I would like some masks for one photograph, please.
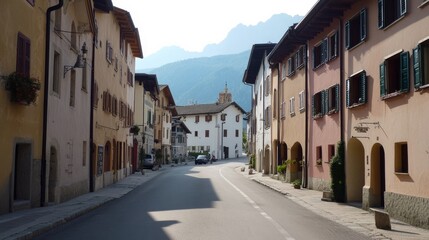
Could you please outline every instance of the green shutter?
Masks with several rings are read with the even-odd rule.
[[[322,43],[322,44],[321,48],[322,46],[321,52],[322,50],[322,56],[321,63],[326,63],[328,59],[328,40],[329,39],[325,38]]]
[[[405,14],[407,11],[407,0],[400,0],[400,14],[401,16],[405,15]]]
[[[382,64],[380,64],[380,96],[383,97],[386,95],[386,91],[385,76],[385,63],[384,60]]]
[[[349,49],[350,45],[350,22],[348,21],[346,21],[345,26],[344,33],[345,31],[344,35],[345,33],[345,48],[348,49]]]
[[[383,28],[384,26],[384,0],[378,0],[378,25],[379,29]]]
[[[350,79],[349,77],[346,81],[346,107],[350,107]]]
[[[335,49],[334,54],[336,55],[330,57],[337,57],[338,55],[338,31],[337,31],[334,36],[334,47]]]
[[[420,44],[417,46],[418,47],[413,49],[413,59],[414,77],[414,86],[417,90],[422,84],[422,80],[421,63],[421,59],[422,61],[421,54],[421,46]]]
[[[334,99],[335,105],[335,111],[338,112],[339,110],[339,104],[340,100],[339,102],[340,97],[339,84],[336,84],[335,87],[335,101]]]
[[[367,35],[367,16],[366,9],[362,9],[360,13],[360,40],[362,41],[366,39]]]
[[[401,82],[400,87],[401,85],[401,92],[409,92],[409,53],[408,51],[400,54],[400,60]]]
[[[325,115],[328,111],[328,91],[326,90],[322,90],[321,93],[321,99],[322,107],[321,111],[322,115]]]
[[[360,89],[359,103],[366,103],[367,101],[367,95],[366,72],[364,71],[362,72],[361,72],[359,80],[360,81],[359,83]]]

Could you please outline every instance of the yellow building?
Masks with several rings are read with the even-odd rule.
[[[93,108],[93,140],[91,160],[93,165],[92,174],[94,190],[101,188],[119,180],[131,173],[131,162],[133,139],[130,129],[134,123],[134,91],[135,59],[143,57],[138,30],[134,26],[130,13],[120,8],[106,5],[100,7],[96,5],[95,17],[97,22],[95,41],[95,56]]]
[[[43,101],[45,49],[45,32],[46,12],[49,4],[45,1],[35,1],[17,0],[15,1],[2,1],[0,12],[1,29],[0,40],[0,76],[8,76],[15,72],[19,73],[23,76],[38,79],[40,83],[40,91],[37,86],[27,86],[26,90],[14,88],[20,79],[8,79],[13,81],[8,83],[7,77],[0,79],[0,126],[2,126],[0,133],[0,151],[1,155],[0,168],[0,214],[14,211],[18,209],[40,206],[40,179],[41,175],[42,143]],[[33,93],[37,93],[38,97],[32,99]],[[24,98],[18,94],[25,92]]]

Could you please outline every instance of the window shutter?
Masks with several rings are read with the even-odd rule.
[[[406,52],[401,53],[400,57],[400,61],[401,79],[401,92],[408,92],[409,90],[409,53],[408,51]]]
[[[346,80],[346,107],[350,107],[350,78]]]
[[[338,35],[339,35],[338,31],[337,31],[334,36],[334,46],[335,50],[334,51],[334,56],[332,57],[337,57],[338,55]]]
[[[328,58],[328,40],[329,39],[325,38],[322,43],[322,61],[320,62],[324,63],[327,62]]]
[[[335,111],[338,112],[339,110],[339,102],[340,96],[339,97],[340,92],[339,85],[338,83],[335,87]]]
[[[366,21],[367,23],[367,18],[366,9],[363,9],[360,14],[360,31],[361,41],[365,40],[367,36],[367,26]]]
[[[328,90],[324,90],[320,93],[322,93],[322,113],[323,115],[327,114],[329,106],[328,104],[329,92]]]
[[[380,96],[383,97],[385,96],[386,92],[385,75],[385,63],[384,61],[381,65],[380,63]]]
[[[350,45],[350,22],[348,21],[346,21],[345,26],[345,31],[344,29],[345,33],[344,33],[345,35],[345,48],[348,49],[349,49]]]
[[[407,11],[407,0],[400,0],[400,12],[401,16],[405,15],[405,14]]]
[[[288,74],[289,76],[292,72],[292,60],[290,57],[288,60]]]
[[[383,28],[384,26],[384,0],[378,0],[378,25],[379,29]]]
[[[313,117],[316,115],[315,102],[314,104],[315,99],[315,95],[313,95],[312,98],[312,115]]]
[[[418,47],[413,49],[413,59],[414,77],[414,86],[417,90],[422,84],[422,80],[421,67],[420,69],[421,63],[421,46],[420,44],[417,46]]]
[[[316,67],[315,60],[315,47],[313,47],[312,52],[312,57],[313,69],[317,68]]]
[[[359,81],[360,89],[360,99],[359,103],[365,103],[367,102],[367,98],[366,83],[366,73],[364,70],[360,75],[360,83]]]

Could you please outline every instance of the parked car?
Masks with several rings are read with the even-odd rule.
[[[196,159],[195,158],[195,162],[196,166],[198,164],[206,164],[208,161],[208,157],[205,155],[198,155]]]
[[[150,169],[152,169],[153,168],[155,164],[155,160],[154,155],[150,154],[146,154],[143,162],[143,168]]]

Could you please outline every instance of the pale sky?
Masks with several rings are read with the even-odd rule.
[[[230,30],[239,24],[252,25],[268,20],[272,15],[280,13],[285,13],[293,16],[297,15],[304,16],[316,2],[316,0],[219,0],[215,1],[199,0],[111,0],[115,6],[130,12],[134,25],[138,28],[144,56],[146,57],[156,52],[164,47],[173,46],[178,46],[188,51],[201,52],[206,45],[221,42],[227,35]]]

